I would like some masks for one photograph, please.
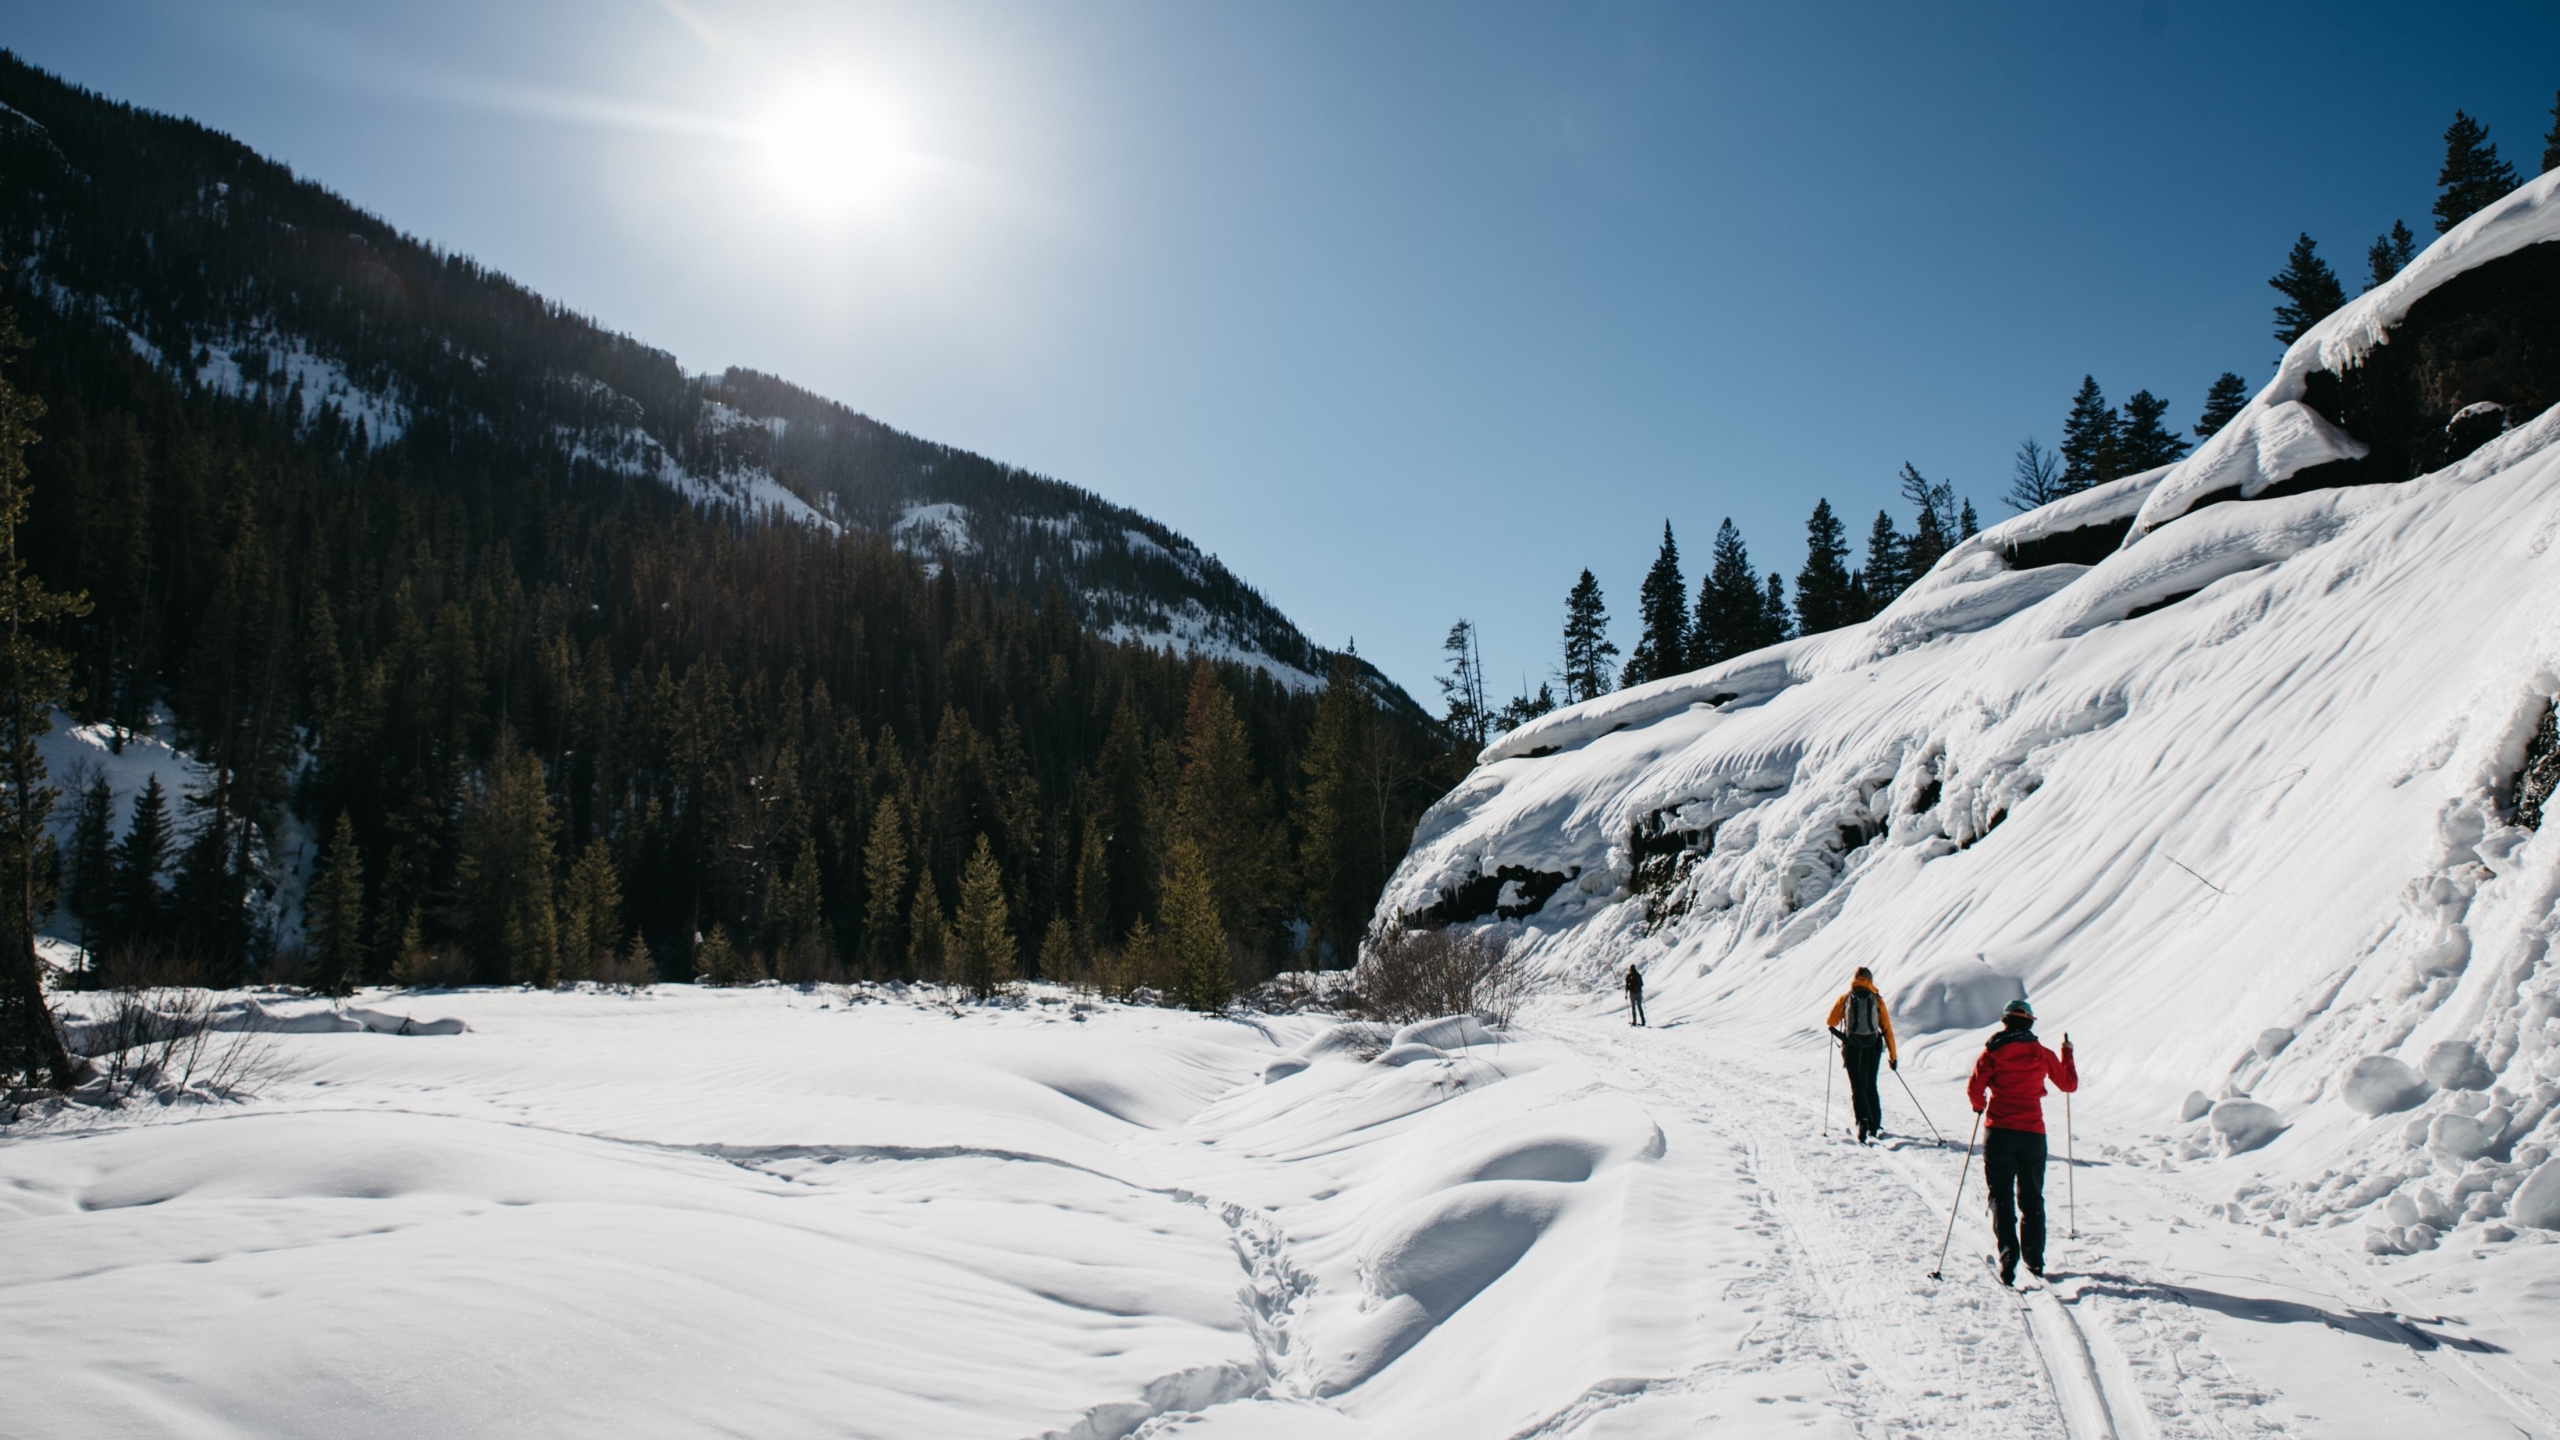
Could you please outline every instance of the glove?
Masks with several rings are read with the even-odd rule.
[[[1889,1058],[1889,1067],[1898,1073],[1898,1057]]]
[[[1829,1033],[1835,1040],[1845,1042],[1846,1037],[1844,1033],[1836,1027],[1829,1027]]]

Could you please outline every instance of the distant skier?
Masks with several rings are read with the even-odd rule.
[[[1989,1039],[1972,1072],[1967,1092],[1975,1113],[1985,1115],[1984,1165],[1999,1253],[2000,1279],[2010,1285],[2022,1254],[2028,1270],[2041,1279],[2044,1274],[2045,1218],[2042,1187],[2047,1144],[2041,1104],[2048,1078],[2061,1092],[2077,1092],[2077,1078],[2072,1048],[2066,1037],[2059,1055],[2043,1046],[2032,1031],[2034,1013],[2024,998],[2009,1001],[2002,1015],[2003,1029]]]
[[[1625,975],[1624,985],[1630,1009],[1630,1025],[1635,1026],[1647,1026],[1643,1006],[1643,994],[1644,984],[1641,971],[1631,963]]]
[[[1859,1142],[1864,1143],[1883,1133],[1878,1077],[1878,1061],[1889,1057],[1898,1071],[1898,1051],[1887,1009],[1869,968],[1862,966],[1856,970],[1851,987],[1835,1002],[1825,1023],[1841,1044],[1844,1065],[1848,1073]]]

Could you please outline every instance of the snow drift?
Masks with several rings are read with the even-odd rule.
[[[2526,331],[2560,301],[2560,175],[2547,175],[2453,230],[2401,273],[2306,334],[2244,413],[2183,461],[2063,500],[1970,537],[1875,619],[1560,710],[1495,740],[1472,775],[1426,816],[1381,903],[1377,920],[1501,927],[1534,965],[1600,987],[1631,962],[1648,967],[1663,1013],[1771,1037],[1807,1034],[1855,964],[1873,965],[1923,1066],[1965,1065],[2001,1002],[2022,992],[2081,1044],[2084,1072],[2170,1156],[2247,1153],[2280,1182],[2252,1194],[2249,1213],[2301,1225],[2368,1220],[2376,1252],[2428,1248],[2454,1224],[2500,1240],[2509,1196],[2560,1194],[2560,1174],[2523,1189],[2560,1134],[2560,978],[2545,958],[2560,891],[2560,842],[2517,802],[2518,776],[2549,750],[2560,675],[2560,594],[2549,585],[2560,502],[2560,369]],[[1496,912],[1486,876],[1543,876],[1544,904]]]

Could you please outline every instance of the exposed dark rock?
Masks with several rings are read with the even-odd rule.
[[[2012,570],[2025,570],[2057,564],[2095,565],[2120,548],[2134,521],[2129,515],[2123,519],[2032,538],[2000,549],[2004,560]]]
[[[1676,811],[1659,811],[1632,826],[1629,838],[1632,874],[1629,889],[1646,900],[1648,917],[1658,921],[1683,908],[1669,905],[1666,899],[1686,876],[1693,859],[1711,850],[1717,828],[1712,824],[1701,829],[1680,829],[1673,823]]]
[[[2124,618],[2128,620],[2150,614],[2177,604],[2201,592],[2197,590],[2187,590],[2135,608],[2127,612]]]
[[[2538,829],[2543,820],[2546,807],[2555,789],[2560,787],[2560,710],[2547,706],[2528,746],[2515,785],[2514,806],[2516,823],[2529,829]]]
[[[1478,875],[1452,890],[1444,890],[1437,902],[1406,918],[1409,929],[1433,929],[1486,918],[1520,919],[1536,913],[1557,890],[1579,872],[1547,872],[1508,864],[1487,875]],[[1519,891],[1511,904],[1502,901],[1505,888],[1516,882]]]
[[[2482,401],[2469,406],[2456,413],[2446,428],[2448,462],[2461,460],[2508,429],[2508,416],[2505,406],[2492,401]]]
[[[2320,372],[2308,377],[2303,401],[2372,449],[2363,460],[2333,462],[2299,474],[2266,495],[2348,484],[2399,482],[2444,467],[2511,425],[2525,424],[2560,399],[2560,243],[2545,242],[2482,265],[2424,295],[2359,366],[2342,375]],[[2495,416],[2475,408],[2485,403],[2501,409]]]

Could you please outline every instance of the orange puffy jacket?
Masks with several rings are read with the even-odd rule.
[[[1836,1001],[1825,1022],[1827,1027],[1836,1028],[1841,1025],[1853,996],[1862,989],[1874,995],[1876,1016],[1889,1055],[1898,1067],[1898,1049],[1888,1011],[1880,992],[1872,982],[1867,980],[1853,980],[1851,988]]]

